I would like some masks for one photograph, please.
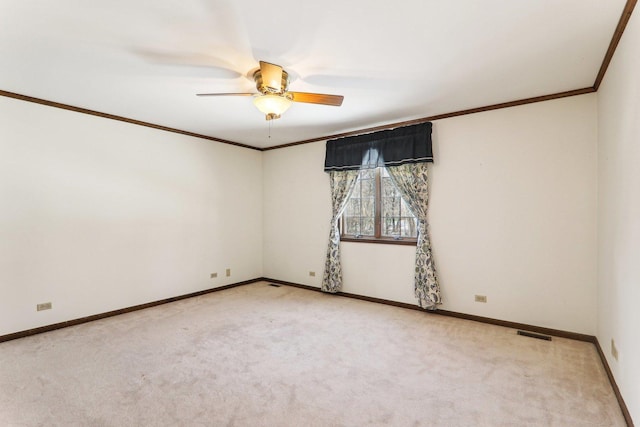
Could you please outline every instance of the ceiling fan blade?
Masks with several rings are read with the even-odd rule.
[[[257,95],[254,93],[200,93],[195,95],[199,96],[250,96]]]
[[[209,71],[213,78],[228,79],[235,79],[244,75],[237,71],[235,66],[227,61],[210,55],[195,53],[178,53],[166,51],[144,49],[140,48],[131,50],[132,53],[142,58],[149,63],[163,65],[169,67],[178,67],[196,69],[203,69]]]
[[[266,62],[260,60],[260,68],[263,84],[264,85],[276,92],[282,92],[282,76],[283,70],[280,66]]]
[[[345,97],[340,95],[320,94],[316,93],[294,92],[288,92],[294,102],[310,103],[315,104],[320,104],[334,106],[341,106],[344,98]]]

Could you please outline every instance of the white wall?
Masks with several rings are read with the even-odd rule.
[[[596,134],[596,96],[585,95],[438,121],[434,123],[434,149],[436,160],[432,168],[430,222],[434,253],[444,298],[443,309],[594,335],[596,326]],[[328,177],[322,170],[324,159],[324,141],[265,152],[263,158],[264,180],[264,273],[266,277],[315,286],[320,286],[329,229],[330,205]],[[415,304],[412,283],[414,247],[344,242],[343,248],[344,291],[374,297]],[[488,295],[488,304],[474,303],[474,294]],[[309,270],[317,272],[315,278],[308,275]]]
[[[11,99],[0,96],[0,335],[255,278],[262,275],[262,241],[261,152],[236,147]],[[53,302],[53,310],[36,312],[36,303]],[[225,268],[232,268],[231,278],[224,277]],[[218,279],[209,279],[211,272],[218,272]]]
[[[432,237],[446,304],[443,308],[495,318],[593,335],[596,327],[596,249],[597,163],[596,152],[597,115],[595,94],[584,95],[435,122],[436,160],[433,171],[430,211]],[[488,304],[474,303],[473,294],[488,295]]]
[[[599,236],[598,307],[599,318],[597,336],[633,419],[637,423],[640,419],[640,315],[640,59],[638,51],[640,44],[640,13],[637,9],[629,22],[598,93],[599,188],[598,225]],[[619,354],[618,361],[610,355],[611,339],[615,340]]]
[[[313,143],[303,145],[263,152],[263,272],[266,277],[319,287],[321,282],[325,257],[331,214],[331,202],[328,186],[328,178],[322,171],[324,160],[324,143]],[[315,271],[316,277],[310,277],[308,271]]]

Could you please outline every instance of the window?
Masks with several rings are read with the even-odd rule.
[[[358,178],[341,219],[341,237],[343,241],[356,241],[407,244],[415,244],[417,237],[417,228],[416,219],[396,188],[385,167],[376,168],[360,170]]]

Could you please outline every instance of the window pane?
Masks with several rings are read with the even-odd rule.
[[[361,197],[368,198],[375,198],[375,180],[371,179],[369,179],[361,181]]]
[[[392,182],[390,177],[383,177],[381,180],[382,192],[382,196],[385,197],[392,197],[396,196],[397,192],[397,191],[395,187]]]
[[[383,217],[396,217],[400,216],[400,201],[401,201],[400,197],[383,197],[382,201],[383,205]]]
[[[360,199],[358,198],[354,198],[352,197],[347,204],[346,210],[345,211],[345,215],[350,216],[359,216],[361,211],[360,204]]]
[[[344,234],[355,235],[360,234],[360,218],[358,217],[344,217],[344,225],[345,227]]]
[[[410,210],[408,204],[403,200],[405,199],[401,199],[401,211],[403,216],[412,217],[414,217],[414,215],[412,211]]]
[[[371,236],[375,236],[374,219],[373,217],[370,218],[362,218],[362,226],[361,233],[362,235]]]
[[[395,234],[399,234],[396,232],[397,224],[393,217],[387,217],[383,219],[383,227],[382,234],[386,236],[392,236]]]
[[[360,197],[360,191],[361,193],[360,187],[361,189],[361,184],[359,180],[357,180],[352,193],[351,193],[353,197]]]
[[[375,199],[369,198],[367,199],[362,199],[361,202],[361,211],[360,215],[364,217],[370,218],[374,218],[375,214]]]
[[[403,217],[402,220],[401,237],[417,237],[417,232],[416,219],[413,217]]]

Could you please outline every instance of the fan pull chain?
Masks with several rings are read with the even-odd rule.
[[[271,124],[272,120],[269,120],[268,123],[269,126],[268,135],[269,140],[271,137]]]

